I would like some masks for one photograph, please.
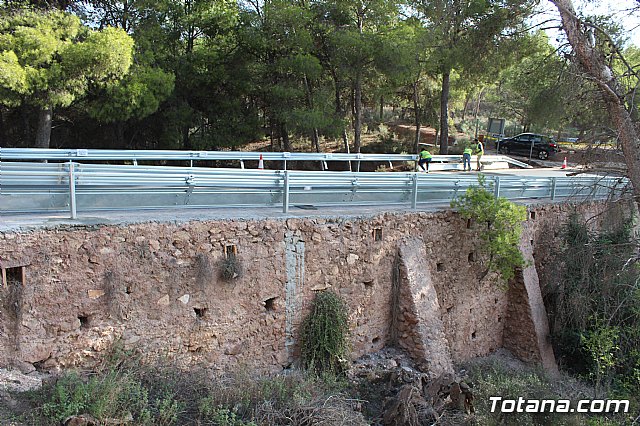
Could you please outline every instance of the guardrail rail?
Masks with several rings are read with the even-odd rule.
[[[282,206],[283,213],[296,205],[330,206],[391,205],[405,204],[414,208],[423,203],[446,203],[471,186],[478,184],[476,175],[428,174],[409,172],[346,172],[240,169],[192,167],[90,164],[73,162],[53,163],[15,161],[1,161],[0,166],[0,213],[47,212],[69,211],[72,218],[76,218],[78,211],[199,207],[247,207]],[[609,197],[621,191],[627,184],[626,179],[600,176],[552,177],[487,176],[487,182],[492,185],[496,194],[513,200],[524,199],[581,199]]]
[[[327,162],[379,162],[393,167],[393,163],[412,162],[417,161],[417,155],[408,154],[322,153],[270,152],[216,151],[145,150],[113,150],[91,149],[51,149],[29,148],[0,148],[0,160],[23,161],[113,161],[130,162],[136,165],[140,162],[159,161],[188,161],[191,167],[196,161],[200,164],[218,160],[227,161],[237,161],[241,169],[245,169],[245,162],[258,162],[261,156],[264,162],[277,162],[283,170],[287,170],[288,164],[293,161],[311,161],[320,163],[322,170],[328,170]],[[522,168],[531,168],[527,164],[504,155],[483,155],[481,161],[486,168],[506,168],[510,165]],[[432,159],[432,166],[434,170],[462,170],[462,155],[434,155]],[[472,164],[476,163],[476,157],[472,156]]]

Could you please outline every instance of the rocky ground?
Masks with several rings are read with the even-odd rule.
[[[5,426],[18,426],[22,424],[12,420],[12,413],[20,412],[26,408],[26,402],[16,395],[22,392],[36,389],[42,386],[44,380],[51,377],[51,375],[35,371],[28,374],[23,374],[17,370],[13,370],[0,368],[0,425]]]
[[[356,361],[349,373],[349,378],[356,387],[359,398],[363,400],[363,411],[366,417],[373,420],[373,424],[386,425],[463,424],[473,417],[474,409],[472,384],[467,382],[466,370],[459,367],[454,375],[431,376],[399,349],[393,348],[386,348],[378,352],[367,355]],[[501,353],[493,356],[505,356]]]

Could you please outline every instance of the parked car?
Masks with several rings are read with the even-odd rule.
[[[497,142],[497,147],[500,153],[507,155],[508,154],[519,154],[529,156],[529,154],[543,160],[560,151],[558,144],[552,139],[544,135],[529,133],[523,133],[512,137],[503,139]]]

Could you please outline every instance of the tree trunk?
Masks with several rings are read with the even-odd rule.
[[[382,123],[384,119],[384,99],[383,95],[380,96],[379,115],[379,119],[380,123]]]
[[[4,116],[3,109],[4,108],[0,107],[0,146],[4,146],[7,147],[8,145],[8,140],[6,132],[6,127],[4,123]]]
[[[50,148],[50,141],[52,122],[52,107],[39,108],[38,125],[36,134],[35,147],[38,148]]]
[[[551,0],[560,12],[563,28],[579,62],[580,67],[598,86],[606,106],[609,115],[618,132],[618,138],[621,144],[629,178],[633,186],[635,202],[640,208],[640,138],[631,116],[624,104],[624,95],[612,70],[607,64],[603,55],[592,46],[588,36],[581,31],[582,23],[576,14],[571,0]]]
[[[332,68],[331,73],[334,82],[335,94],[335,108],[336,114],[340,119],[344,119],[344,115],[340,95],[340,82],[338,78],[337,73]],[[344,147],[346,153],[350,153],[349,143],[347,131],[343,125],[342,132],[342,136]],[[351,172],[351,165],[349,162],[349,169]]]
[[[120,120],[115,123],[116,145],[112,148],[117,149],[129,149],[131,148],[126,146],[125,137],[125,123]]]
[[[24,144],[28,145],[31,143],[32,137],[31,127],[29,118],[31,114],[28,105],[23,101],[20,111],[22,120]]]
[[[479,113],[480,104],[482,100],[484,93],[485,89],[483,88],[482,88],[478,96],[477,101],[474,112],[474,121],[476,121],[478,117]]]
[[[305,73],[303,77],[305,87],[305,91],[307,100],[307,106],[310,110],[314,110],[313,96],[311,86]],[[313,127],[311,130],[312,149],[316,152],[320,152],[319,141],[319,133],[317,128]]]
[[[416,80],[413,85],[413,100],[415,123],[415,132],[413,152],[417,153],[419,152],[420,132],[420,117],[418,93],[418,85]]]
[[[269,120],[269,126],[270,132],[269,130],[270,146],[270,151],[274,152],[275,150],[275,146],[274,142],[275,138],[274,137],[275,129],[271,120]]]
[[[285,152],[291,152],[292,148],[290,140],[288,135],[288,131],[286,127],[286,124],[282,123],[280,127],[281,134],[283,143],[283,148]]]
[[[361,153],[361,138],[362,116],[362,68],[358,68],[356,73],[354,93],[354,110],[355,114],[354,123],[354,149],[356,153]],[[364,19],[364,9],[358,6],[357,13],[357,24],[359,33],[361,37],[363,33]],[[356,161],[356,172],[359,172],[360,168],[360,161]]]
[[[361,138],[362,116],[362,78],[359,70],[355,78],[354,96],[354,152],[359,153],[361,149]]]
[[[448,155],[448,106],[450,83],[450,70],[448,69],[442,73],[442,86],[440,112],[440,146],[439,155]]]
[[[190,130],[189,126],[183,126],[182,131],[182,136],[183,148],[186,150],[192,150],[192,146],[190,136]]]
[[[470,100],[471,100],[471,95],[470,93],[465,96],[465,97],[461,119],[463,121],[465,120],[466,114]]]
[[[313,148],[317,153],[321,152],[319,142],[319,133],[317,128],[313,128],[312,131],[312,142]]]

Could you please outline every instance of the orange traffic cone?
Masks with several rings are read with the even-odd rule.
[[[563,163],[561,167],[561,169],[566,169],[567,167],[567,159],[565,156],[564,159]]]
[[[264,169],[264,165],[263,156],[261,153],[259,159],[258,169]]]

